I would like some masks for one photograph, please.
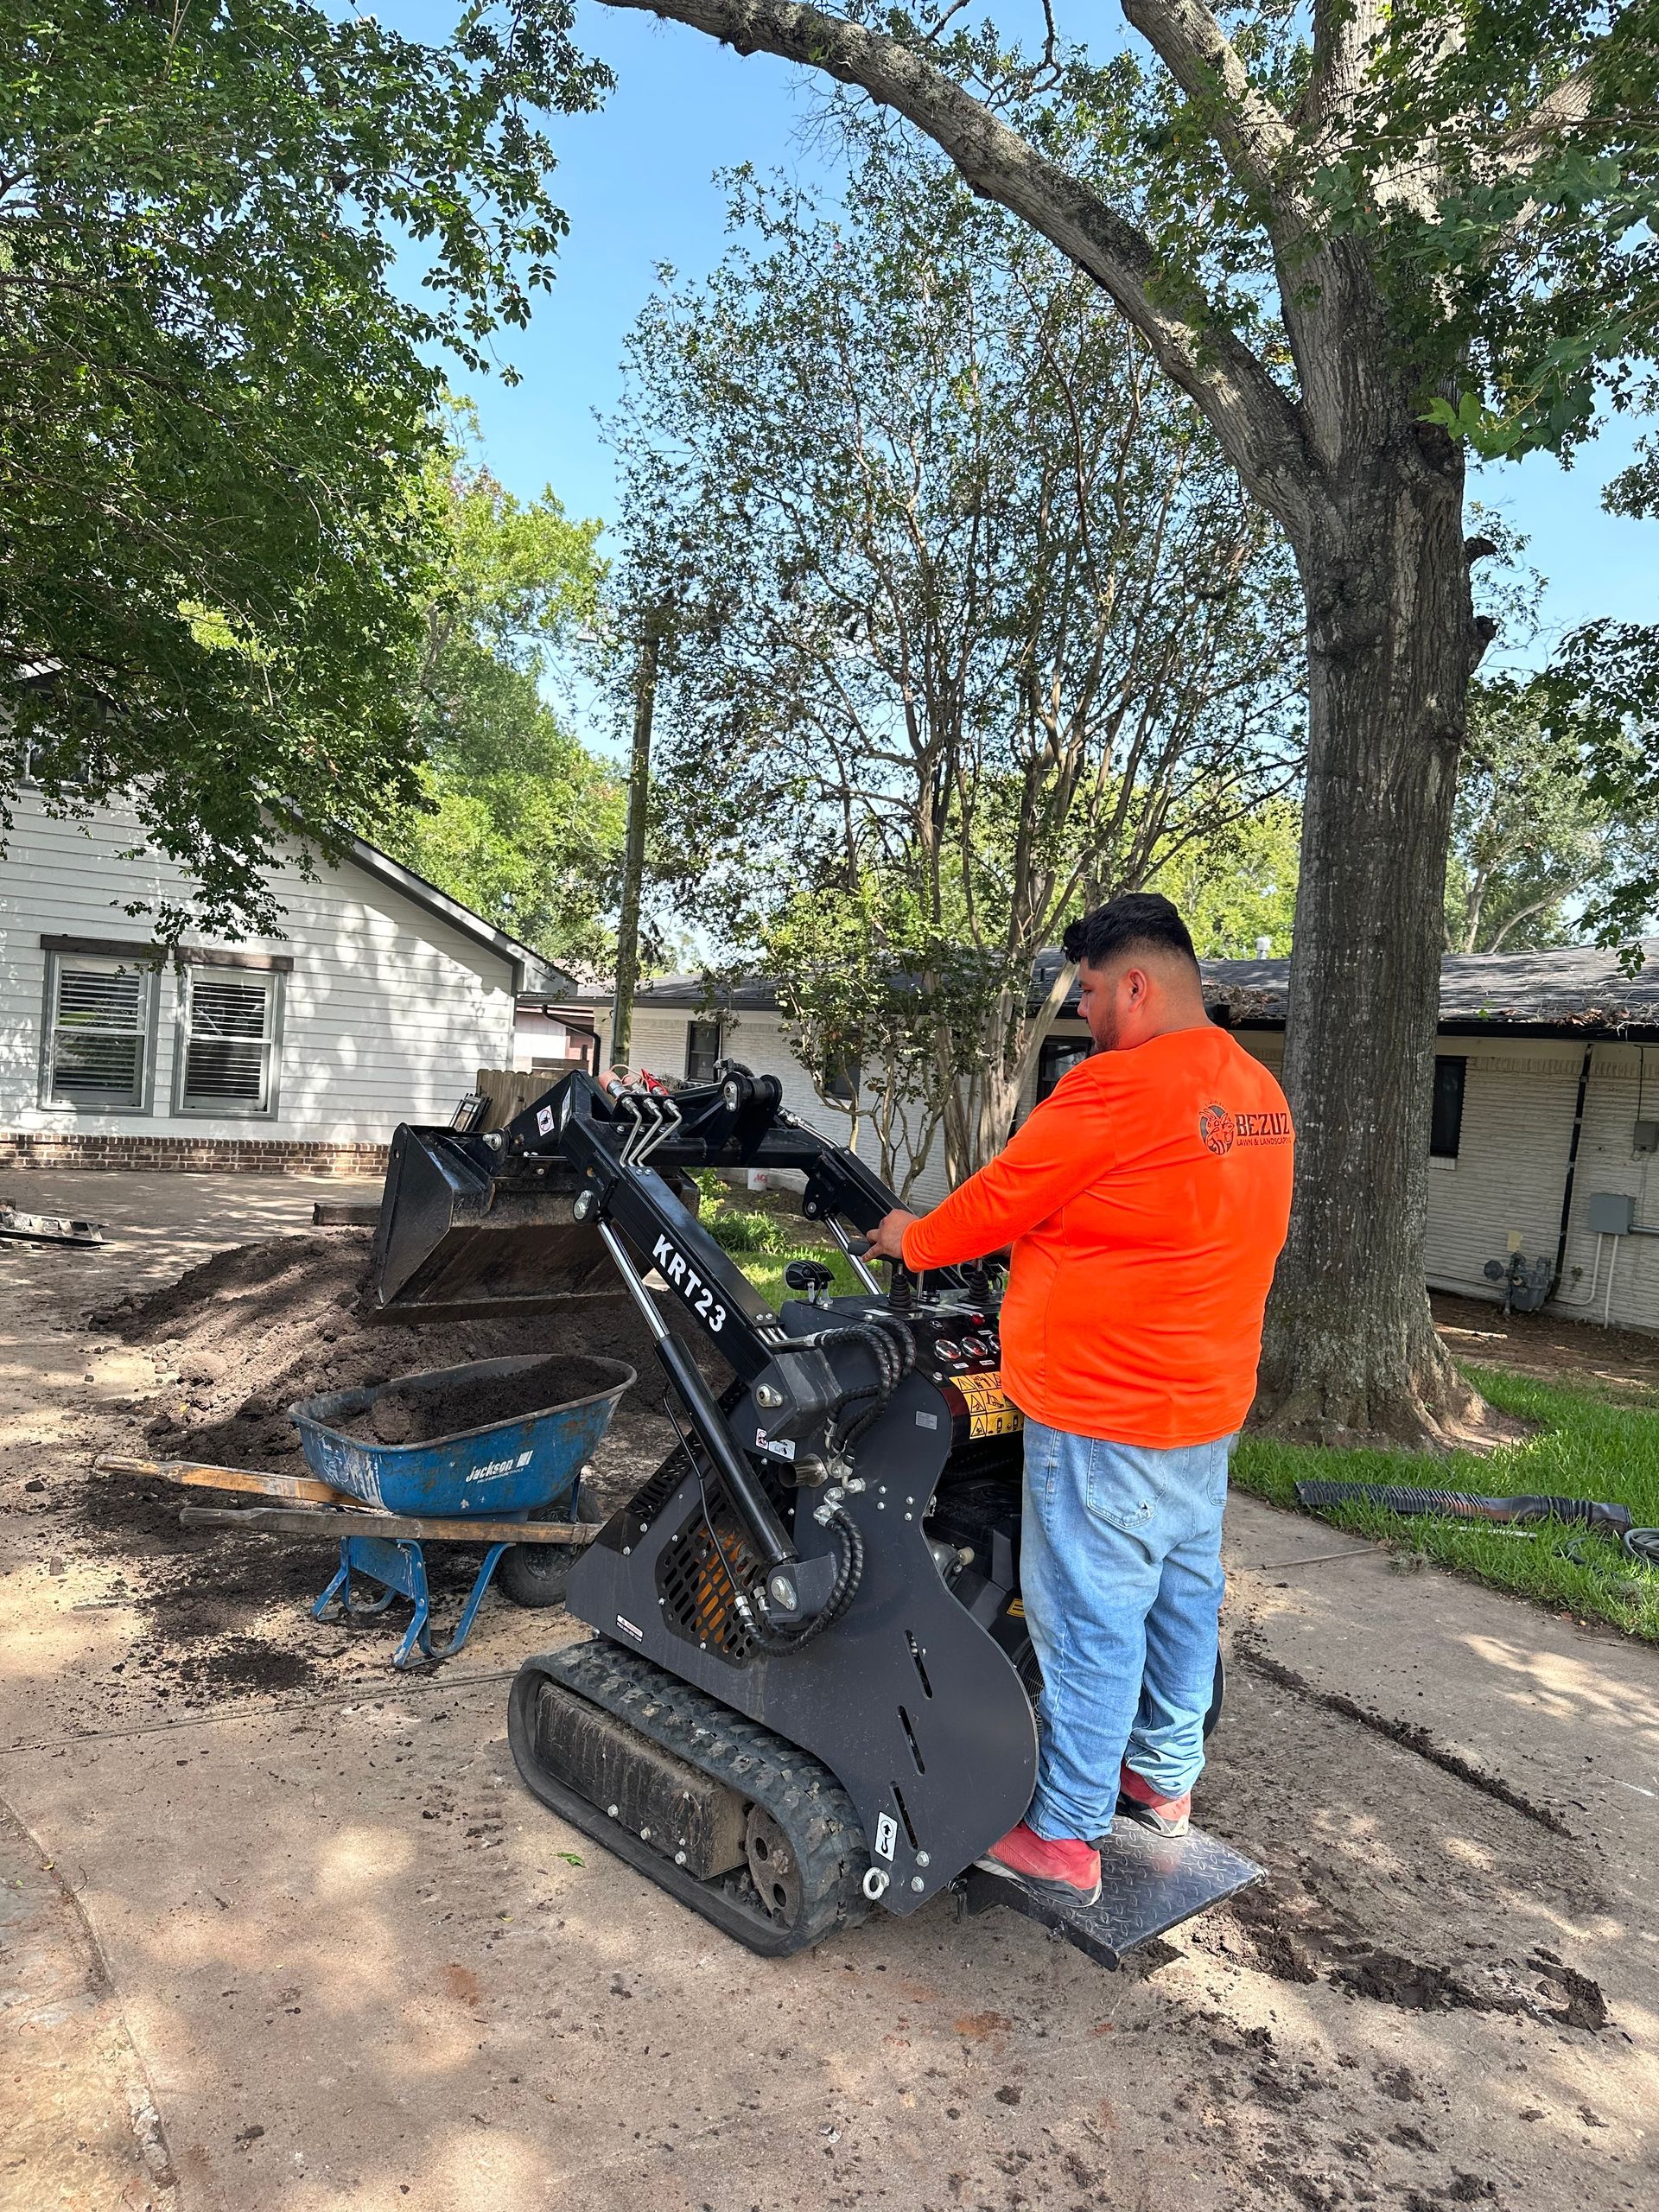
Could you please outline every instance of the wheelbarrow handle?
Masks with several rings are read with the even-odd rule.
[[[373,1536],[394,1541],[450,1541],[493,1544],[499,1542],[583,1547],[599,1535],[603,1524],[532,1521],[470,1519],[461,1516],[434,1518],[396,1516],[372,1510],[348,1512],[325,1508],[257,1507],[242,1509],[183,1505],[178,1519],[185,1526],[232,1527],[252,1533],[315,1535],[332,1541],[343,1536]]]
[[[347,1493],[318,1479],[177,1459],[160,1461],[106,1453],[92,1461],[94,1471],[129,1475],[191,1487],[238,1493],[251,1493],[296,1503],[348,1506],[356,1503]]]

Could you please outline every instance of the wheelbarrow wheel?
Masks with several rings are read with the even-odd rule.
[[[562,1604],[571,1568],[582,1555],[582,1547],[514,1544],[501,1555],[495,1580],[506,1598],[519,1606],[534,1610]],[[561,1508],[556,1516],[590,1525],[606,1518],[593,1502],[586,1484],[578,1483],[572,1511]]]

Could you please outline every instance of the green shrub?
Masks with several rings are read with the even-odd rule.
[[[789,1225],[772,1216],[755,1211],[724,1207],[709,1217],[705,1224],[718,1244],[732,1254],[766,1253],[773,1255],[795,1249],[797,1240],[791,1236]]]

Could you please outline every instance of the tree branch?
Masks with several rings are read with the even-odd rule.
[[[1147,237],[1083,182],[1043,156],[948,74],[910,47],[798,0],[603,0],[604,5],[648,12],[700,30],[746,55],[760,50],[822,71],[901,114],[941,149],[974,192],[1007,208],[1046,237],[1096,283],[1146,337],[1165,372],[1204,411],[1253,495],[1295,537],[1311,519],[1315,486],[1300,410],[1230,326],[1218,315],[1188,321],[1160,297],[1158,259]]]
[[[1592,48],[1581,67],[1553,88],[1501,142],[1498,164],[1510,173],[1529,163],[1554,137],[1590,119],[1611,62],[1616,67],[1619,55],[1638,47],[1651,60],[1652,43],[1629,31],[1628,18],[1618,21]]]
[[[1277,106],[1253,85],[1243,60],[1209,10],[1196,0],[1122,0],[1123,15],[1155,50],[1187,99],[1198,109],[1236,181],[1300,228],[1306,214],[1300,195],[1292,190],[1298,151],[1294,134]]]

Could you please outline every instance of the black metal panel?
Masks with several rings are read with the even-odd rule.
[[[951,1428],[940,1390],[912,1374],[859,1445],[855,1468],[866,1487],[842,1497],[866,1543],[865,1576],[845,1617],[798,1653],[749,1652],[739,1665],[676,1630],[665,1616],[666,1556],[700,1513],[696,1480],[689,1474],[645,1527],[620,1515],[571,1573],[568,1609],[613,1641],[639,1651],[823,1760],[851,1796],[871,1846],[874,1866],[890,1876],[882,1903],[901,1915],[921,1905],[1016,1822],[1027,1807],[1036,1777],[1036,1727],[1029,1702],[1007,1658],[944,1585],[922,1529],[923,1516],[945,1463]],[[804,1559],[830,1550],[831,1537],[812,1519],[817,1492],[796,1493],[793,1535]],[[753,1434],[758,1416],[746,1395],[729,1415],[734,1435]]]
[[[1255,1862],[1195,1828],[1182,1839],[1166,1839],[1122,1818],[1101,1845],[1102,1895],[1091,1907],[1042,1896],[1017,1881],[976,1869],[964,1877],[963,1890],[968,1912],[976,1914],[1001,1905],[1032,1918],[1103,1966],[1115,1968],[1127,1953],[1259,1878],[1264,1870]]]

